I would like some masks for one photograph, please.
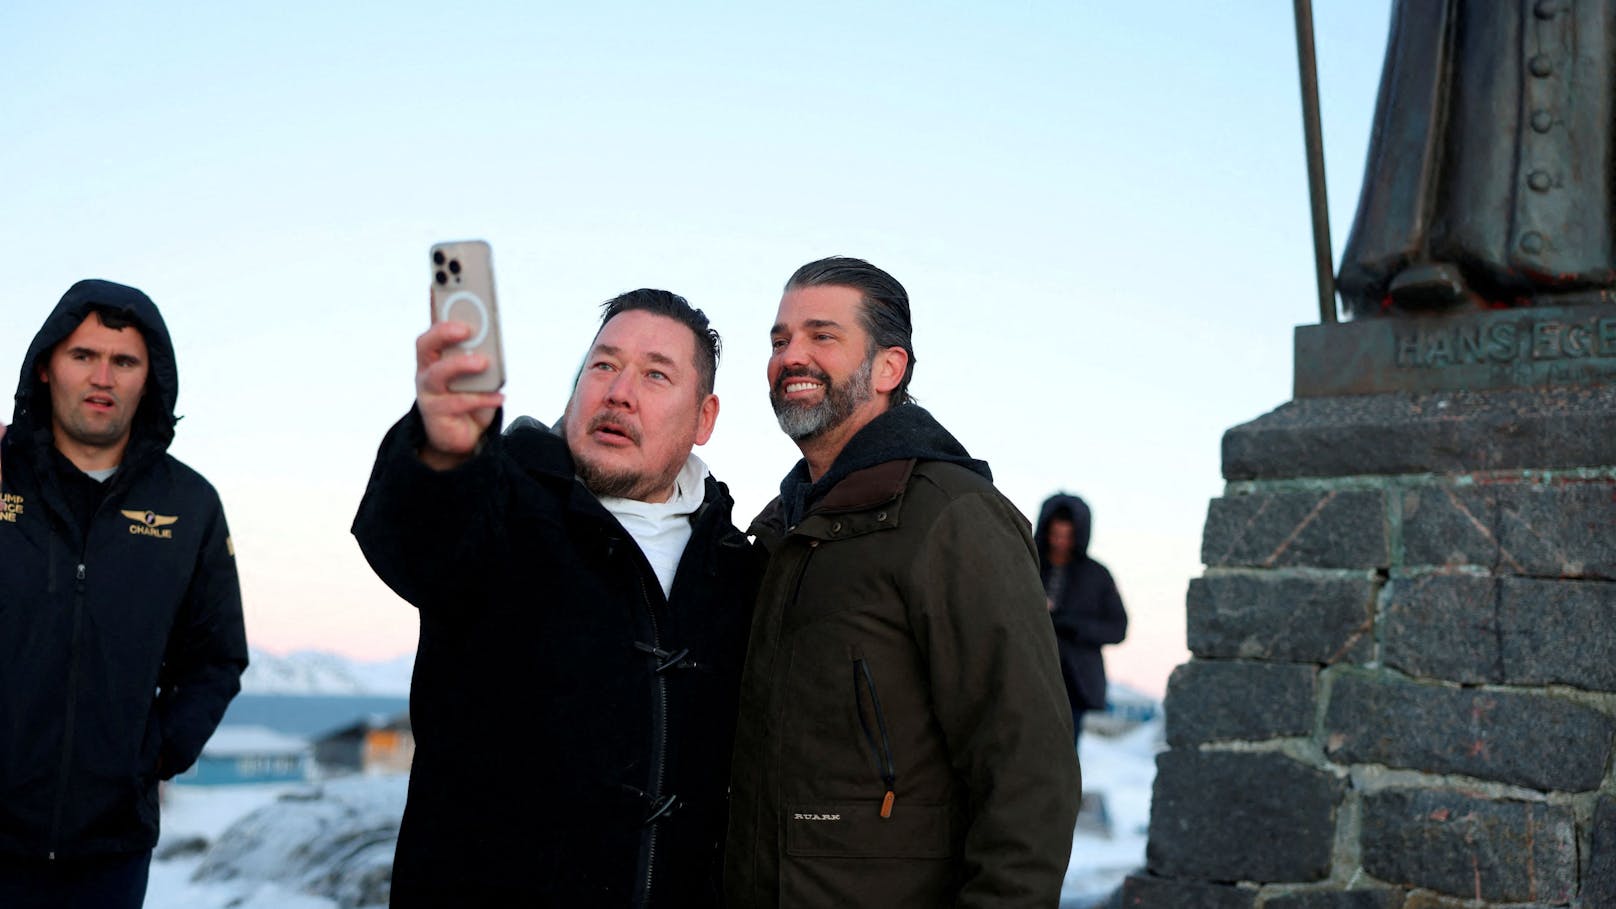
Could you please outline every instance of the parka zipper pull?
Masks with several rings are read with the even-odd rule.
[[[84,563],[79,563],[76,568],[76,580],[81,581],[85,579],[86,570]]]
[[[895,798],[894,790],[888,789],[883,800],[880,815],[884,819],[890,818],[893,805]]]

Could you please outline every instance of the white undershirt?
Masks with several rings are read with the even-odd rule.
[[[678,565],[692,532],[689,516],[699,508],[705,498],[705,478],[710,474],[707,465],[692,452],[675,480],[673,494],[666,502],[654,503],[615,497],[600,497],[599,501],[633,537],[655,573],[665,596],[669,597]]]

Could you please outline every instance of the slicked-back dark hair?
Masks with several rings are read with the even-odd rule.
[[[694,335],[695,364],[703,395],[711,394],[714,390],[717,366],[721,351],[721,339],[716,330],[710,327],[708,318],[702,310],[692,307],[684,297],[664,290],[642,288],[621,294],[602,304],[601,330],[615,316],[632,311],[643,311],[673,319],[689,328]]]
[[[870,354],[879,349],[899,346],[907,352],[908,360],[904,375],[891,393],[890,402],[893,407],[914,400],[907,390],[917,364],[912,339],[912,328],[909,299],[906,290],[892,275],[862,259],[834,255],[800,266],[786,283],[785,291],[820,286],[846,287],[857,291],[861,296],[860,319],[863,328],[870,337]]]

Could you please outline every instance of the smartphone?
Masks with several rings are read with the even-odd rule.
[[[469,339],[458,346],[462,350],[481,354],[488,358],[489,366],[483,372],[459,377],[449,383],[449,390],[459,392],[491,392],[500,389],[505,381],[501,341],[492,270],[490,245],[480,240],[435,243],[430,250],[432,324],[452,319],[470,325],[473,333]]]

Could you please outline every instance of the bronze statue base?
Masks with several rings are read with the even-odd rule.
[[[1299,326],[1295,331],[1294,396],[1300,398],[1399,392],[1461,391],[1616,383],[1616,304],[1587,305],[1474,310],[1421,317],[1366,319],[1341,324]]]

